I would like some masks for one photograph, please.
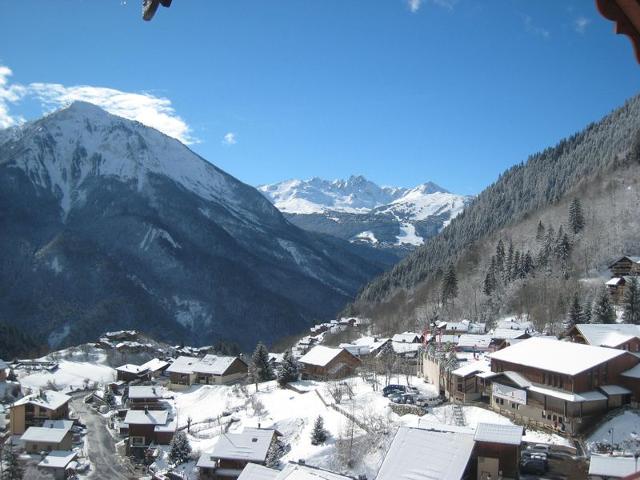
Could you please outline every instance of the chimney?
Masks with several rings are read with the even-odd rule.
[[[303,465],[307,464],[305,463],[307,462],[303,459],[299,459],[298,464]]]

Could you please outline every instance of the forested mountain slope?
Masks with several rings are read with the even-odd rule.
[[[523,282],[530,290],[532,281],[523,279],[503,290],[501,300],[483,294],[483,281],[497,243],[501,238],[505,244],[513,243],[523,256],[528,251],[535,262],[541,246],[536,239],[538,223],[545,218],[556,236],[561,226],[568,233],[568,206],[573,197],[581,198],[588,224],[582,233],[568,236],[571,247],[570,271],[562,274],[563,282],[576,281],[578,277],[597,273],[612,255],[631,252],[639,239],[631,226],[637,214],[638,139],[637,134],[640,127],[640,98],[634,97],[608,116],[554,146],[532,156],[525,162],[509,169],[471,202],[469,206],[438,235],[432,238],[388,272],[374,280],[362,290],[352,309],[385,318],[401,316],[415,320],[416,316],[441,315],[489,316],[509,310],[508,301],[516,289],[520,294]],[[443,273],[454,265],[460,285],[458,300],[444,309],[440,298]],[[598,242],[593,239],[602,235],[604,224],[612,232],[613,227],[619,234]],[[584,255],[588,251],[588,264],[578,273],[579,255]],[[547,278],[557,278],[557,268],[545,267]],[[425,306],[429,306],[430,314],[425,313]],[[542,278],[539,267],[536,278]]]

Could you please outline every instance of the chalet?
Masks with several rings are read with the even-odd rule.
[[[423,337],[422,335],[417,333],[411,332],[403,332],[405,333],[397,334],[393,335],[392,340],[393,342],[402,343],[422,343]]]
[[[202,384],[227,384],[236,382],[246,377],[248,370],[248,365],[242,358],[230,356],[220,356],[208,354],[201,359],[183,356],[178,357],[166,370],[170,377],[171,385],[184,385],[188,386],[195,383]]]
[[[141,365],[130,364],[126,364],[116,368],[117,376],[117,380],[128,382],[140,380],[150,380],[158,377],[168,368],[169,363],[157,358],[154,358]]]
[[[627,282],[627,277],[613,277],[605,283],[605,285],[610,296],[612,301],[617,304],[623,300],[624,296],[625,287]]]
[[[490,385],[491,407],[503,414],[528,422],[575,434],[598,419],[608,410],[630,401],[633,392],[622,384],[625,380],[622,374],[628,372],[640,362],[638,357],[622,350],[584,345],[542,338],[534,337],[491,354],[491,366]],[[629,379],[629,384],[635,385],[636,379]]]
[[[352,374],[360,364],[360,360],[343,348],[332,348],[324,346],[316,346],[298,360],[302,368],[302,377],[307,379],[311,378],[316,379],[332,379],[343,378]]]
[[[199,470],[199,479],[204,480],[222,480],[237,479],[245,467],[250,463],[261,465],[266,465],[268,452],[281,434],[277,431],[272,429],[246,428],[240,433],[229,433],[221,435],[212,452],[201,455],[196,465]]]
[[[633,457],[619,457],[599,455],[591,455],[588,476],[589,480],[611,480],[624,479],[638,471],[638,461]]]
[[[445,395],[453,401],[462,402],[468,402],[480,399],[484,391],[485,386],[483,381],[479,374],[490,371],[491,367],[489,363],[485,361],[474,361],[462,366],[452,371],[448,379]]]
[[[154,444],[167,445],[171,442],[176,430],[177,424],[176,419],[170,418],[168,410],[153,410],[146,409],[142,410],[128,410],[124,422],[128,427],[128,438],[127,447],[128,453],[138,456],[143,455],[145,449]]]
[[[640,325],[626,324],[577,324],[568,331],[567,335],[573,342],[596,346],[620,349],[635,352],[640,352]]]
[[[505,347],[505,343],[504,339],[497,339],[490,335],[485,334],[481,335],[471,334],[462,334],[458,339],[456,347],[456,351],[462,352],[481,353],[495,351]]]
[[[636,256],[623,256],[614,262],[608,267],[611,271],[612,277],[622,277],[632,275],[640,275],[640,257]]]
[[[292,463],[287,464],[282,471],[280,471],[255,464],[249,463],[242,471],[237,480],[354,480],[353,478],[328,471],[317,467],[313,467],[302,464]]]
[[[129,386],[125,394],[128,408],[132,410],[142,410],[146,409],[153,410],[160,410],[164,409],[161,403],[164,393],[162,387],[156,386]]]
[[[502,340],[523,339],[527,339],[532,337],[528,330],[524,330],[508,328],[497,328],[489,335],[495,340]]]
[[[491,478],[518,478],[519,474],[520,448],[522,442],[523,427],[514,425],[502,425],[483,423],[478,423],[474,436],[475,446],[474,455],[477,459],[477,480],[483,480]]]
[[[42,427],[29,427],[20,438],[27,453],[38,453],[44,451],[71,450],[72,446],[72,434],[71,429],[73,422],[69,420],[58,420],[54,421],[46,421]]]
[[[62,393],[50,390],[46,390],[39,393],[26,396],[14,403],[10,408],[10,417],[11,433],[14,435],[19,435],[25,432],[27,428],[34,426],[37,427],[42,426],[45,420],[60,420],[68,418],[70,397]]]
[[[339,348],[343,348],[353,355],[357,357],[374,356],[381,352],[386,345],[391,343],[391,338],[383,338],[366,336],[358,339],[350,343],[343,343],[339,345]]]
[[[430,472],[425,478],[444,480],[458,480],[468,477],[470,472],[473,468],[471,460],[475,445],[473,430],[456,432],[404,427],[399,427],[379,470],[376,480],[392,480],[416,478],[417,472]]]
[[[63,450],[55,450],[50,452],[38,463],[37,468],[54,479],[55,480],[64,480],[68,478],[73,478],[72,474],[77,464],[76,460],[78,455],[77,451]]]

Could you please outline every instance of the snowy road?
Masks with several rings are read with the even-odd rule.
[[[107,429],[106,420],[91,409],[83,401],[83,396],[79,397],[73,398],[71,405],[74,411],[79,415],[82,422],[86,424],[87,428],[88,444],[88,455],[92,465],[92,472],[89,478],[94,479],[129,480],[139,478],[139,477],[133,474],[123,465],[116,452],[115,443]]]

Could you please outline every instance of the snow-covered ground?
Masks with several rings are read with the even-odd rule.
[[[58,368],[52,372],[41,370],[32,371],[24,369],[16,369],[15,372],[23,388],[36,389],[48,388],[54,384],[60,391],[66,391],[85,388],[89,384],[103,384],[116,379],[116,373],[114,369],[106,364],[106,355],[101,350],[93,349],[87,352],[67,350],[56,352],[56,357],[53,361],[58,362]],[[40,360],[52,360],[48,357],[44,357]]]
[[[640,446],[640,411],[636,410],[625,410],[602,424],[590,435],[586,441],[587,448],[592,452],[597,451],[597,444],[610,446],[613,440],[614,450],[630,453],[635,453]]]

